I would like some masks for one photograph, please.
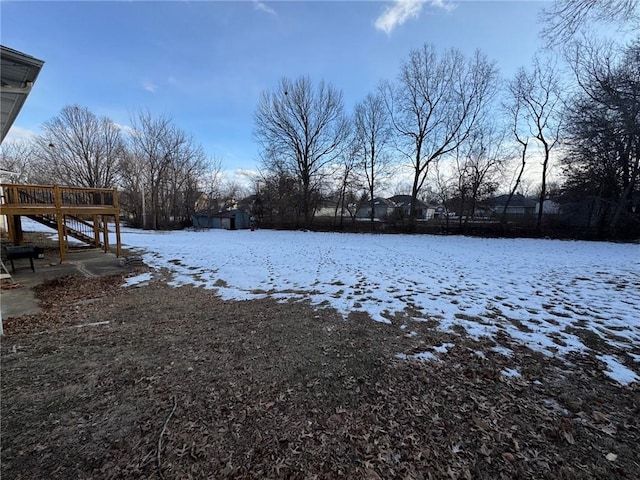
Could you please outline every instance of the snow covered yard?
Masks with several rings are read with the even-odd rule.
[[[155,268],[168,268],[173,274],[172,286],[189,284],[214,290],[225,299],[251,299],[269,296],[281,299],[307,299],[319,308],[334,307],[346,317],[350,312],[363,311],[379,322],[400,321],[408,335],[417,335],[415,326],[421,322],[436,322],[443,331],[460,332],[461,327],[471,338],[496,340],[496,351],[506,355],[513,354],[496,339],[505,334],[516,342],[549,356],[563,357],[572,352],[591,352],[597,355],[604,372],[622,385],[639,380],[640,360],[640,245],[529,239],[492,239],[440,236],[380,235],[269,231],[207,231],[155,232],[124,229],[123,244],[144,253],[144,262]],[[414,358],[431,359],[430,352],[420,352]]]
[[[82,275],[64,275],[33,288],[43,305],[43,312],[10,319],[1,348],[3,406],[3,476],[36,478],[87,477],[152,478],[161,470],[169,478],[295,478],[312,475],[322,478],[521,478],[536,479],[635,478],[640,465],[638,403],[640,365],[638,310],[638,245],[451,237],[323,234],[305,232],[191,231],[166,233],[126,230],[123,238],[131,250],[140,252],[154,271],[144,267],[89,279]]]

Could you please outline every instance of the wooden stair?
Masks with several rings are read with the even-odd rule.
[[[96,234],[93,224],[85,221],[74,215],[67,214],[64,218],[65,229],[65,233],[69,236],[81,242],[97,248],[105,247],[103,243]],[[41,214],[27,215],[27,217],[54,230],[58,228],[55,215]]]

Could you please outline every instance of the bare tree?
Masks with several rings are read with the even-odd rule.
[[[510,190],[501,215],[501,222],[505,223],[508,208],[514,196],[520,187],[523,180],[523,175],[527,165],[527,152],[529,144],[529,129],[523,117],[523,98],[518,81],[520,76],[517,76],[507,83],[507,97],[503,105],[503,109],[509,119],[511,133],[517,144],[517,148],[519,152],[519,161],[514,180],[512,181]]]
[[[376,193],[380,185],[389,174],[391,163],[391,158],[388,154],[387,148],[390,141],[392,132],[389,114],[381,94],[368,94],[362,102],[356,104],[354,114],[354,131],[356,150],[355,152],[357,156],[366,180],[366,184],[371,205],[371,214],[370,219],[373,228],[375,225],[375,201]]]
[[[321,82],[315,87],[308,77],[301,77],[294,81],[283,78],[274,92],[263,92],[255,112],[255,136],[262,148],[262,156],[265,168],[272,172],[286,172],[299,180],[301,187],[299,210],[307,226],[312,222],[314,209],[313,200],[317,195],[322,177],[325,172],[324,167],[334,161],[341,151],[349,134],[349,125],[343,113],[342,93],[330,85]]]
[[[127,215],[129,219],[129,224],[136,227],[143,226],[146,212],[145,197],[145,190],[144,165],[142,159],[134,156],[131,149],[128,149],[121,163],[121,178],[119,186],[122,190],[119,194],[119,201],[120,207]]]
[[[563,160],[567,180],[566,189],[582,196],[590,196],[597,204],[599,233],[604,233],[606,226],[616,230],[620,225],[622,217],[626,214],[628,220],[633,219],[633,198],[640,176],[640,39],[634,43],[620,49],[611,44],[581,41],[574,44],[570,50],[569,61],[580,89],[568,103],[566,132],[571,140]]]
[[[619,28],[637,28],[640,24],[640,2],[636,0],[555,0],[551,6],[543,11],[541,18],[544,23],[542,34],[551,45],[561,45],[572,39],[579,30],[586,27],[591,21],[613,25]]]
[[[518,121],[522,121],[529,132],[530,137],[536,140],[542,148],[543,154],[540,192],[538,205],[537,228],[541,227],[544,203],[547,192],[546,186],[551,152],[560,140],[560,132],[562,125],[561,114],[561,89],[557,67],[549,61],[544,62],[536,56],[533,62],[533,69],[529,71],[523,68],[518,71],[509,88],[513,100],[518,106]],[[524,146],[521,140],[517,140]],[[525,152],[523,147],[523,157]]]
[[[150,227],[154,229],[183,225],[189,222],[199,193],[199,184],[207,168],[207,160],[202,147],[183,131],[175,126],[170,118],[164,115],[155,117],[148,112],[143,111],[131,118],[132,128],[131,140],[133,161],[136,171],[128,171],[129,175],[138,175],[142,177],[141,185],[143,202],[145,206],[142,219],[143,227]]]
[[[238,206],[238,202],[248,195],[248,191],[246,187],[239,182],[235,180],[224,179],[221,183],[220,188],[220,198],[222,201],[222,208],[227,210],[237,208]]]
[[[259,203],[259,211],[255,213],[257,214],[259,223],[263,222],[272,226],[277,224],[282,227],[291,227],[291,218],[298,214],[300,191],[300,185],[298,180],[286,171],[282,170],[261,171],[260,177],[256,182],[256,196]]]
[[[0,169],[6,172],[11,172],[12,179],[17,183],[26,183],[35,181],[33,170],[34,156],[33,151],[34,143],[26,140],[13,140],[11,141],[4,141],[0,146]]]
[[[368,201],[368,195],[362,188],[358,189],[356,185],[352,185],[345,193],[343,200],[343,208],[348,214],[353,224],[356,222],[358,212]]]
[[[116,186],[120,172],[120,163],[125,153],[125,144],[119,127],[106,117],[99,118],[85,107],[75,105],[64,107],[58,116],[46,122],[43,126],[44,133],[35,139],[38,173],[49,178],[49,183],[70,184],[94,188],[108,188]]]
[[[458,193],[460,204],[460,224],[467,221],[476,215],[476,210],[480,201],[484,200],[495,192],[498,186],[498,177],[501,173],[505,162],[504,147],[504,132],[499,129],[494,122],[480,122],[467,139],[456,151],[456,167],[458,179]]]
[[[443,206],[443,213],[445,220],[445,224],[447,228],[449,227],[450,217],[451,200],[456,189],[456,180],[453,175],[448,175],[437,161],[434,165],[433,179],[434,185],[434,195],[436,199]]]
[[[199,188],[202,193],[202,197],[198,202],[198,209],[209,210],[218,208],[219,199],[224,198],[225,184],[225,180],[223,172],[222,163],[220,159],[215,158],[209,160],[204,173],[199,182]]]
[[[425,45],[421,49],[412,51],[408,59],[402,65],[397,85],[387,84],[384,89],[386,102],[391,113],[392,121],[398,135],[398,149],[411,163],[413,174],[412,197],[409,220],[412,225],[416,219],[416,203],[427,176],[431,164],[454,150],[465,140],[484,111],[485,106],[497,90],[497,71],[494,65],[478,52],[470,59],[466,59],[458,50],[450,49],[440,56],[433,45]]]
[[[133,175],[138,175],[142,176],[141,189],[143,207],[142,216],[142,228],[158,229],[160,217],[160,191],[166,174],[170,167],[169,153],[170,149],[168,144],[173,135],[171,119],[165,116],[154,118],[150,112],[141,111],[138,115],[131,118],[132,129],[131,140],[133,155],[140,170],[129,172]]]

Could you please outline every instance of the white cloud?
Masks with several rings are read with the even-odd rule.
[[[235,183],[239,185],[248,190],[252,188],[254,179],[259,177],[259,172],[254,169],[243,169],[240,168],[236,169],[223,170],[223,177],[226,183]]]
[[[28,129],[13,125],[7,133],[4,141],[16,142],[26,141],[30,141],[34,139],[38,134],[37,132]]]
[[[443,8],[441,9],[450,10],[453,6],[445,0],[431,0],[430,4],[434,7]]]
[[[147,91],[153,93],[155,93],[158,87],[158,86],[149,81],[143,81],[142,83],[142,87]]]
[[[134,134],[134,130],[131,126],[127,125],[119,124],[117,122],[113,122],[114,125],[125,134],[130,135]]]
[[[423,7],[427,0],[394,0],[394,4],[386,8],[384,12],[375,20],[375,28],[389,34],[397,27],[402,25],[409,19],[418,17]],[[429,0],[429,4],[434,7],[449,10],[451,7],[447,0]]]
[[[258,0],[254,0],[253,3],[255,11],[256,10],[261,11],[273,16],[277,16],[277,12],[272,8],[268,6],[263,2]]]

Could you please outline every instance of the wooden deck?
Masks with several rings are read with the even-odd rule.
[[[9,236],[15,245],[21,245],[23,240],[21,221],[21,217],[25,216],[56,230],[58,234],[60,249],[60,262],[66,261],[66,242],[69,236],[98,248],[104,248],[105,252],[110,251],[108,230],[109,220],[114,221],[116,237],[116,255],[121,256],[121,246],[117,189],[105,189],[74,187],[53,185],[27,185],[2,183],[0,187],[1,196],[0,203],[0,213],[7,216],[7,228]]]

